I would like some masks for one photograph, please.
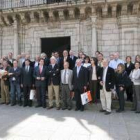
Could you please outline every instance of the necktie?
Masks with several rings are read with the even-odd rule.
[[[66,71],[65,69],[64,76],[64,84],[66,84]]]
[[[28,72],[28,66],[26,66],[26,72]]]

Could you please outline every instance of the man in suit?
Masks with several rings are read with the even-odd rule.
[[[8,54],[8,63],[12,68],[13,65],[13,61],[16,59],[13,59],[13,54],[14,53],[10,52]]]
[[[84,93],[87,88],[87,83],[88,79],[87,76],[87,72],[86,67],[85,69],[82,65],[82,61],[81,59],[77,59],[76,62],[76,66],[73,70],[73,82],[75,97],[76,103],[76,107],[75,111],[82,110],[80,111],[84,111],[84,107],[81,102],[81,94]]]
[[[35,56],[35,61],[33,63],[33,68],[38,67],[36,66],[40,66],[39,65],[40,56],[38,55]]]
[[[26,107],[27,105],[31,107],[32,105],[32,101],[29,99],[30,91],[33,85],[33,69],[30,65],[30,61],[31,60],[27,59],[25,61],[25,67],[22,68],[21,79],[21,87],[23,87],[23,91],[24,101],[23,106]]]
[[[21,70],[18,66],[18,63],[15,59],[13,62],[13,69],[12,67],[9,71],[10,80],[10,84],[11,92],[10,90],[11,96],[11,106],[17,105],[16,104],[16,92],[17,94],[19,107],[20,106],[22,105],[21,96],[21,91],[20,87],[21,83]]]
[[[25,60],[25,53],[21,53],[21,58],[19,60],[18,64],[21,69],[22,67],[22,66]]]
[[[75,66],[76,60],[79,59],[75,56],[74,55],[73,51],[71,50],[70,49],[69,53],[71,61],[71,68],[73,69]]]
[[[66,50],[63,51],[63,56],[60,61],[60,68],[61,70],[65,68],[63,66],[64,62],[68,62],[69,64],[69,68],[72,69],[71,65],[72,63],[72,61],[68,55],[68,51]]]
[[[64,68],[65,69],[61,70],[61,83],[62,97],[62,110],[69,109],[67,110],[71,110],[72,109],[72,105],[70,93],[73,89],[72,83],[73,75],[73,71],[69,69],[69,64],[70,63],[66,62],[64,64]]]
[[[114,88],[115,80],[114,82],[115,76],[114,69],[108,66],[108,60],[106,59],[105,58],[102,62],[103,66],[100,70],[100,71],[98,79],[100,83],[100,98],[101,100],[102,110],[99,111],[101,112],[105,112],[106,115],[109,115],[111,112],[111,100],[112,102],[111,95],[111,90],[115,89]]]
[[[55,56],[57,63],[59,66],[60,68],[61,57],[60,59],[59,52],[55,52]]]
[[[51,63],[50,62],[49,58],[48,58],[46,53],[41,53],[41,58],[44,59],[44,65],[47,66]]]
[[[46,76],[47,78],[46,73],[47,69],[45,65],[44,64],[44,59],[41,58],[39,62],[39,66],[38,66],[34,69],[34,73],[33,75],[35,79],[35,83],[37,95],[37,101],[38,105],[37,103],[36,107],[41,107],[46,108]]]
[[[9,71],[10,67],[8,66],[8,62],[5,60],[3,60],[2,65],[3,67],[1,69],[6,71],[5,76],[4,74],[1,78],[1,100],[2,100],[1,104],[5,104],[8,105],[10,101],[9,96],[9,77],[7,72]]]
[[[50,61],[51,63],[48,67],[47,73],[49,77],[48,78],[48,91],[49,105],[48,109],[54,108],[53,107],[53,95],[55,94],[56,105],[56,109],[59,110],[60,110],[60,99],[59,95],[60,97],[59,93],[60,77],[60,72],[58,64],[56,64],[56,59],[54,56],[50,58]]]
[[[30,55],[28,53],[25,57],[25,60],[28,59],[30,62],[30,66],[33,67],[33,63],[30,59]],[[22,67],[25,67],[25,61],[24,61],[22,65]]]

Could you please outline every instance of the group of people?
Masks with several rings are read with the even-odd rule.
[[[107,115],[111,114],[112,94],[115,93],[119,101],[119,108],[115,111],[119,112],[123,112],[125,108],[125,100],[124,95],[126,90],[127,100],[133,102],[133,106],[132,110],[136,112],[136,113],[140,113],[140,55],[137,55],[133,64],[131,56],[127,56],[125,62],[119,58],[119,53],[114,53],[110,55],[110,59],[105,59],[102,53],[98,51],[96,52],[94,57],[90,57],[83,53],[84,52],[79,52],[77,57],[72,50],[68,51],[64,49],[62,58],[59,56],[59,52],[53,52],[49,59],[45,53],[36,56],[34,61],[31,61],[29,54],[21,53],[23,54],[19,55],[14,59],[11,51],[7,56],[3,56],[0,60],[0,70],[5,70],[5,72],[2,76],[0,73],[1,91],[1,104],[11,104],[12,107],[17,104],[24,107],[33,105],[33,101],[29,99],[30,95],[30,91],[35,88],[36,94],[37,103],[36,107],[41,107],[51,109],[54,107],[54,102],[57,110],[64,110],[66,109],[71,110],[73,105],[72,104],[72,98],[76,100],[75,111],[84,111],[84,106],[81,101],[81,94],[87,91],[90,91],[93,100],[89,103],[97,103],[100,98],[102,108],[99,112],[103,112]],[[46,94],[48,98],[48,106],[46,103]]]

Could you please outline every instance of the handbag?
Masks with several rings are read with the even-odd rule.
[[[92,101],[92,99],[90,91],[88,91],[86,92],[81,94],[81,99],[82,105],[84,105]]]
[[[35,98],[36,91],[33,89],[30,90],[30,95],[29,99],[32,100],[36,99]]]

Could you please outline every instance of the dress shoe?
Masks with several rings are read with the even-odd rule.
[[[11,102],[7,102],[6,105],[9,105],[10,103]]]
[[[5,102],[1,102],[0,104],[5,104]]]
[[[43,108],[46,108],[46,105],[43,105]]]
[[[23,107],[27,107],[27,104],[24,104]]]
[[[120,113],[124,111],[125,110],[119,109],[115,111],[118,113]]]
[[[68,108],[64,107],[63,106],[62,110],[66,110]]]
[[[48,110],[53,108],[53,106],[51,106],[47,108]]]
[[[85,110],[83,108],[79,110],[82,112]]]
[[[80,109],[76,108],[75,107],[75,111],[78,111]]]
[[[60,107],[57,107],[56,110],[60,110]]]
[[[13,103],[12,102],[11,106],[15,106],[17,104]]]
[[[100,112],[106,112],[106,110],[101,109]]]
[[[136,109],[131,109],[131,111],[136,111]]]
[[[72,108],[70,107],[68,108],[69,112]]]
[[[107,111],[106,110],[105,115],[108,115],[112,113]]]
[[[41,105],[37,105],[35,106],[36,108],[41,107]]]
[[[140,111],[136,111],[135,113],[140,113]]]

